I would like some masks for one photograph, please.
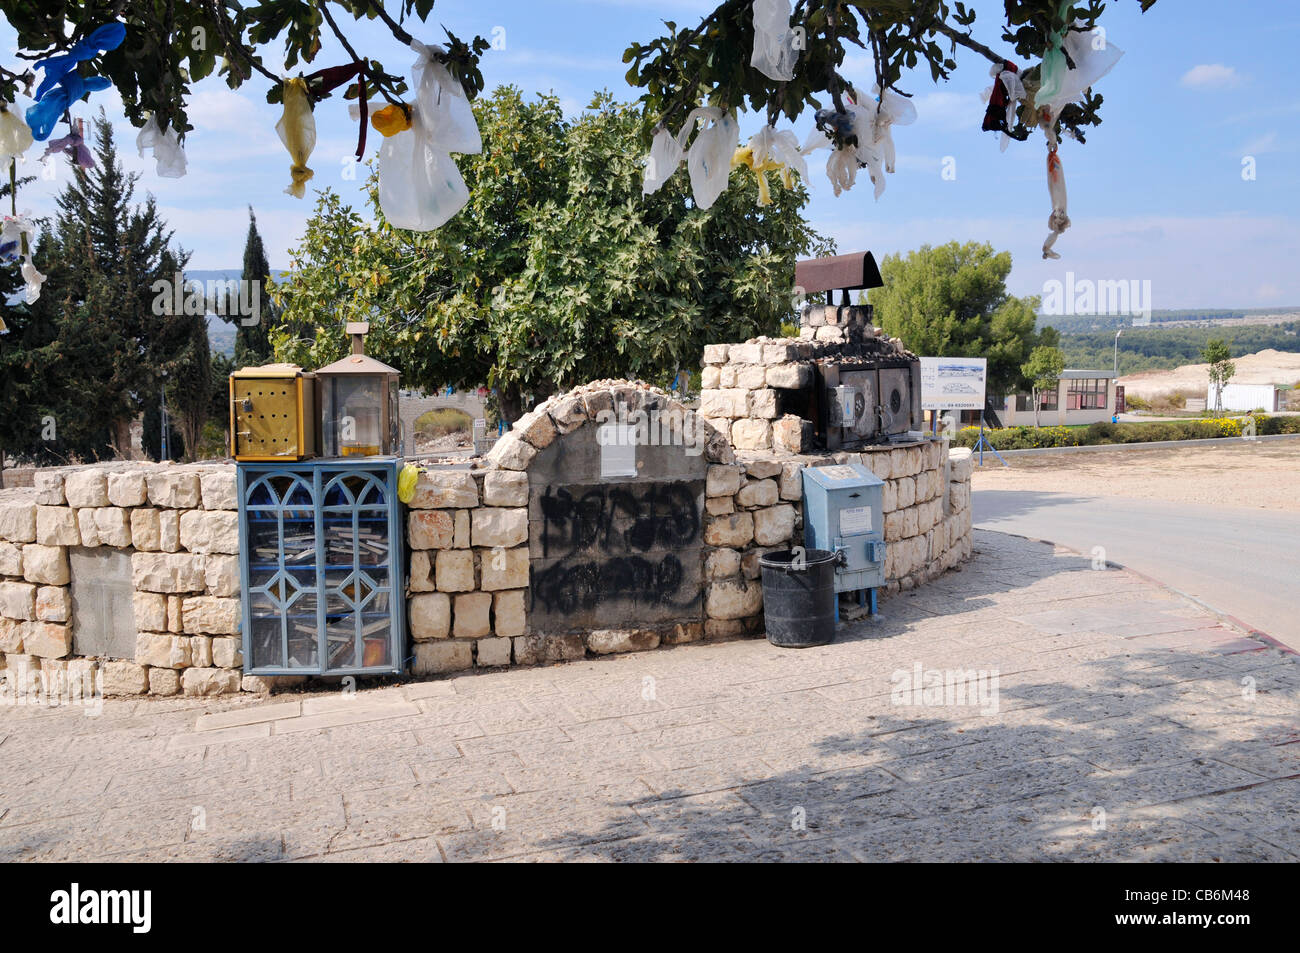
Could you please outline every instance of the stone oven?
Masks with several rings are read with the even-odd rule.
[[[798,263],[797,280],[800,292],[828,294],[826,303],[805,303],[801,309],[799,338],[756,338],[744,343],[705,347],[700,414],[727,436],[738,450],[775,450],[793,453],[848,450],[915,439],[923,424],[918,357],[873,325],[869,303],[849,304],[848,290],[878,287],[882,283],[870,252]],[[841,292],[841,304],[832,303],[835,289]]]

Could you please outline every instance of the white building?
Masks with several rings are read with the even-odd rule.
[[[1283,385],[1264,383],[1235,383],[1231,381],[1222,386],[1221,406],[1224,411],[1249,411],[1262,409],[1268,413],[1284,409],[1286,404],[1286,393],[1290,388]],[[1208,388],[1207,407],[1212,408],[1219,406],[1214,399],[1215,387],[1211,383]]]
[[[1056,389],[1039,394],[1038,422],[1042,426],[1055,426],[1098,423],[1112,420],[1115,406],[1115,375],[1108,371],[1084,369],[1067,369],[1062,372]],[[1002,421],[1005,426],[1035,426],[1035,414],[1032,393],[1022,393],[1006,397]]]

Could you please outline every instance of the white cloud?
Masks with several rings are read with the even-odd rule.
[[[1207,88],[1220,89],[1231,88],[1241,85],[1243,79],[1234,67],[1216,63],[1196,65],[1183,74],[1180,81],[1181,85],[1191,88]]]
[[[1234,154],[1246,156],[1255,155],[1277,151],[1278,145],[1276,131],[1270,131],[1262,135],[1257,136],[1244,144]]]

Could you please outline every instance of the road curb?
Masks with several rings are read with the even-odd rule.
[[[1174,447],[1209,446],[1223,446],[1230,445],[1232,441],[1255,442],[1262,442],[1284,440],[1300,440],[1300,434],[1277,434],[1258,436],[1248,441],[1241,437],[1227,437],[1166,441],[1090,445],[1084,446],[1038,448],[1014,450],[1000,450],[996,452],[1005,457],[1010,456],[1098,451],[1155,449],[1164,449]],[[992,455],[992,451],[986,449],[984,452]],[[976,451],[971,452],[978,459]]]
[[[1281,642],[1276,638],[1213,606],[1196,597],[1143,572],[1108,559],[1105,565],[1129,573],[1158,588],[1176,595],[1193,603],[1214,615],[1219,621],[1224,622],[1250,636],[1258,639],[1287,654],[1300,657],[1300,652]],[[1072,547],[1050,540],[997,530],[973,527],[981,532],[997,533],[1048,545],[1054,546],[1083,558],[1089,558],[1088,555]]]

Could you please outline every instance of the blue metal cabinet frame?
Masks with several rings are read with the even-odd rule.
[[[397,485],[399,458],[369,458],[356,461],[334,460],[278,464],[240,463],[238,469],[241,591],[244,671],[252,675],[373,674],[401,672],[404,660],[405,543]]]

